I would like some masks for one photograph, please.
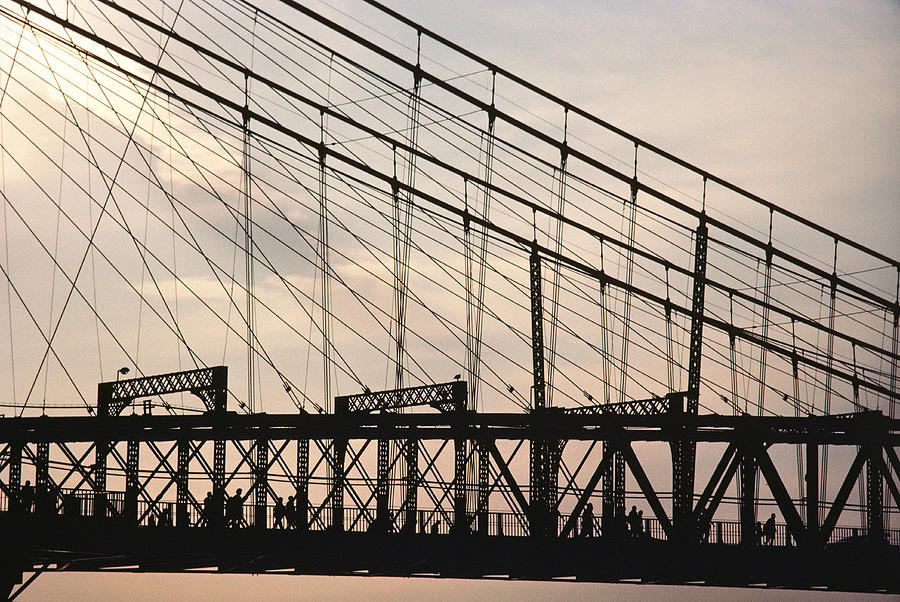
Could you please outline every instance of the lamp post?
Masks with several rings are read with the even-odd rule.
[[[118,381],[120,377],[120,376],[124,376],[128,374],[131,370],[126,366],[125,366],[118,369],[117,374],[116,380]]]

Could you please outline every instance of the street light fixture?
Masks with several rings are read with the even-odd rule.
[[[118,381],[120,376],[124,376],[128,374],[131,370],[126,366],[119,368],[117,372],[117,376],[116,380]]]

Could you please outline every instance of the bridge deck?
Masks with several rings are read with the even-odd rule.
[[[900,592],[900,548],[848,542],[813,551],[784,546],[746,546],[711,543],[682,546],[659,540],[603,537],[548,540],[530,537],[429,534],[393,534],[323,531],[302,532],[267,529],[223,529],[127,526],[112,519],[23,516],[0,513],[0,531],[5,541],[17,543],[4,549],[5,564],[24,573],[49,564],[49,570],[80,571],[266,573],[451,577],[457,578],[560,579],[600,582],[635,581],[647,583],[758,586],[785,588]]]

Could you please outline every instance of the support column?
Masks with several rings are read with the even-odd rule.
[[[16,511],[21,509],[21,500],[20,496],[21,482],[21,468],[22,444],[18,442],[10,442],[9,449],[10,456],[8,465],[9,467],[9,474],[8,483],[11,496],[9,500],[9,511]]]
[[[332,446],[334,451],[332,467],[332,489],[331,494],[332,516],[331,526],[335,531],[344,531],[344,497],[345,477],[344,470],[348,439],[344,436],[339,436],[333,440]],[[334,413],[347,419],[348,411],[346,397],[335,397]]]
[[[613,447],[609,441],[604,441],[602,451],[603,461],[613,453],[613,457],[610,463],[611,467],[603,473],[602,481],[601,512],[601,528],[603,537],[620,535],[620,517],[624,517],[624,507],[623,514],[617,514],[616,484],[615,465],[622,458],[621,453],[612,451]]]
[[[339,532],[344,530],[344,468],[346,452],[348,443],[346,439],[336,439],[333,444],[335,457],[334,458],[332,482],[332,527]]]
[[[389,470],[390,440],[383,438],[379,438],[377,444],[377,470],[376,493],[376,523],[375,530],[382,532],[387,532],[391,530],[391,521],[389,503]]]
[[[110,442],[103,440],[98,440],[95,445],[94,488],[94,500],[93,515],[102,518],[106,516],[106,494],[107,458],[110,446]],[[39,484],[37,484],[38,498],[44,498],[46,491],[42,490]],[[40,444],[38,444],[40,453]]]
[[[740,467],[740,482],[741,486],[740,505],[741,533],[741,545],[756,546],[759,542],[756,530],[755,495],[757,465],[756,458],[744,448],[740,452],[742,456]]]
[[[267,480],[268,464],[269,441],[266,439],[257,439],[256,444],[255,481],[255,507],[254,526],[259,529],[263,529],[267,528],[267,511],[268,491]]]
[[[556,492],[555,477],[552,473],[553,458],[550,439],[535,432],[531,438],[530,473],[530,531],[533,536],[545,537],[550,535],[551,527],[551,514],[554,508],[550,503]],[[539,427],[547,409],[544,369],[543,320],[541,265],[536,239],[532,244],[532,251],[530,257],[530,285],[533,369],[533,415],[536,419],[535,428]],[[556,531],[554,519],[553,536]]]
[[[126,484],[125,497],[124,518],[129,522],[133,524],[137,522],[138,515],[137,506],[139,491],[139,442],[131,440],[127,442],[126,463]]]
[[[706,277],[708,230],[704,211],[700,217],[695,239],[695,263],[694,267],[690,347],[689,352],[688,384],[686,412],[690,418],[698,414],[702,351],[702,338]],[[682,429],[683,436],[671,446],[673,462],[673,522],[677,539],[693,539],[692,533],[694,526],[692,522],[695,466],[696,443],[693,439],[693,427],[685,424]]]
[[[468,525],[466,513],[466,457],[467,443],[466,439],[459,437],[454,437],[454,448],[455,464],[453,485],[454,489],[454,523],[453,528],[455,533],[460,534],[465,534],[468,530]]]
[[[49,472],[49,443],[45,442],[37,443],[36,484],[35,482],[36,497],[35,502],[43,512],[56,514],[56,500],[55,493],[50,491]]]
[[[820,539],[819,502],[818,496],[819,490],[818,480],[819,482],[818,472],[819,468],[818,449],[818,445],[811,441],[806,443],[806,495],[807,539],[812,547],[819,547],[822,543]]]
[[[309,474],[309,439],[302,439],[297,441],[297,483],[295,501],[296,523],[296,528],[301,531],[308,531]]]
[[[417,491],[419,479],[418,468],[418,439],[410,439],[406,441],[405,450],[406,473],[405,484],[405,511],[404,532],[411,534],[416,534]]]
[[[490,470],[490,455],[488,447],[482,440],[477,443],[478,455],[478,478],[477,525],[478,533],[482,535],[488,535],[489,502],[490,484],[489,480]]]
[[[177,449],[176,494],[176,511],[175,524],[180,527],[189,527],[190,519],[188,511],[189,495],[188,485],[189,475],[190,441],[186,439],[178,440]]]
[[[880,468],[881,462],[876,464],[874,460],[876,456],[882,456],[881,446],[873,445],[869,447],[869,458],[866,463],[866,501],[868,536],[870,543],[881,543],[885,542],[884,535],[883,496],[884,495],[883,478]]]

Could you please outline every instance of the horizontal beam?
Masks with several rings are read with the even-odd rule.
[[[900,448],[900,419],[892,419],[875,412],[836,416],[806,417],[773,417],[713,415],[691,416],[682,414],[659,416],[569,415],[556,412],[538,417],[531,414],[466,412],[454,414],[432,413],[331,415],[295,414],[241,414],[227,413],[181,416],[130,415],[114,417],[0,417],[0,442],[92,442],[100,438],[111,441],[234,440],[333,439],[395,439],[450,440],[461,438],[476,440],[519,440],[537,437],[576,440],[671,441],[678,438],[700,442],[724,442],[807,443],[843,445],[874,444]]]

